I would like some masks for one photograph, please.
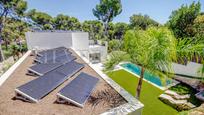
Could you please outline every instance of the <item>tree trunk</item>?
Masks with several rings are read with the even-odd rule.
[[[0,37],[2,43],[2,31],[4,26],[5,20],[8,14],[8,9],[4,9],[3,13],[1,14],[0,21]],[[4,57],[3,50],[2,51],[1,42],[0,44],[0,60],[1,62],[4,61]]]
[[[136,92],[136,98],[139,99],[140,99],[140,95],[142,87],[142,84],[144,76],[145,68],[143,66],[141,69],[141,73],[138,84]]]
[[[0,27],[0,40],[1,38],[0,43],[0,62],[4,61],[4,56],[3,51],[1,47],[2,37],[2,33],[3,25],[1,21],[0,24],[1,22]]]
[[[2,45],[1,41],[2,43],[2,28],[3,30],[2,26],[3,28],[3,24],[1,24],[0,31],[0,40],[1,38],[0,43],[0,62],[4,61],[4,56],[3,51],[1,45],[2,47],[1,43]]]
[[[8,42],[6,38],[5,43],[6,50],[7,52],[8,48],[9,40]]]
[[[1,46],[2,46],[0,42],[0,62],[4,61],[5,58],[4,57],[3,51]]]
[[[108,23],[104,22],[103,21],[104,29],[104,37],[107,38],[108,38]]]

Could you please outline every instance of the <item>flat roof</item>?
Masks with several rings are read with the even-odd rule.
[[[37,103],[32,103],[24,102],[21,100],[16,100],[14,99],[15,95],[15,88],[32,80],[37,78],[32,76],[26,75],[28,67],[30,67],[33,63],[33,61],[34,57],[32,56],[27,57],[26,59],[14,72],[5,82],[0,88],[0,114],[41,114],[45,115],[56,114],[73,114],[77,115],[88,114],[92,113],[93,115],[103,113],[109,110],[119,106],[127,103],[127,101],[118,93],[106,82],[92,69],[77,55],[72,50],[73,54],[73,55],[77,57],[77,62],[85,64],[85,67],[80,71],[85,72],[98,78],[99,78],[99,82],[96,87],[94,91],[91,95],[84,107],[85,108],[80,108],[75,106],[71,104],[57,104],[56,101],[57,98],[56,95],[59,91],[79,74],[79,72],[70,79],[68,80],[58,87],[53,91]]]
[[[31,32],[38,33],[36,32],[41,33],[48,33],[46,32],[53,33],[89,33],[87,32],[86,32],[78,30],[79,31],[75,30],[74,31],[68,30],[35,30],[31,31],[28,32]]]

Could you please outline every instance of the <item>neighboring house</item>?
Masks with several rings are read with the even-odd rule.
[[[105,60],[107,55],[107,42],[105,42],[89,40],[89,35],[87,32],[75,31],[35,31],[33,32],[27,32],[26,34],[26,38],[28,49],[32,50],[34,49],[41,50],[54,48],[63,46],[67,48],[71,48],[75,50],[76,51],[80,52],[81,56],[83,56],[87,58],[90,62],[94,63],[101,62]]]

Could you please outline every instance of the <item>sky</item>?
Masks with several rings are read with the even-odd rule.
[[[122,1],[122,13],[116,17],[113,21],[114,22],[124,22],[128,23],[129,21],[129,17],[135,14],[149,15],[151,18],[157,21],[162,24],[169,20],[168,19],[171,14],[172,11],[177,9],[183,4],[190,4],[194,1],[196,2],[199,1],[201,2],[201,10],[204,11],[204,0],[120,0]],[[31,9],[36,9],[39,11],[45,12],[52,16],[56,16],[58,14],[63,13],[61,14],[72,16],[78,18],[81,22],[85,20],[97,20],[97,18],[93,16],[92,10],[99,2],[101,0],[26,0],[28,3],[28,10]]]

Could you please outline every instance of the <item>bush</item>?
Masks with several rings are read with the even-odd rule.
[[[7,50],[3,50],[4,55],[5,59],[6,59],[13,55],[11,49],[10,48]]]
[[[2,69],[3,71],[4,72],[8,70],[13,64],[14,63],[8,63],[4,64]]]
[[[170,90],[172,90],[181,95],[183,95],[188,94],[192,92],[191,90],[192,90],[190,87],[180,84],[177,85],[170,88]]]
[[[20,48],[21,52],[26,52],[28,50],[27,47],[26,43],[23,43],[21,49]]]
[[[1,76],[1,75],[5,73],[14,63],[13,61],[5,61],[3,64],[1,69],[0,70],[0,78]]]
[[[120,40],[112,39],[114,40],[110,40],[108,43],[108,50],[109,52],[121,50],[122,48],[123,42]]]

